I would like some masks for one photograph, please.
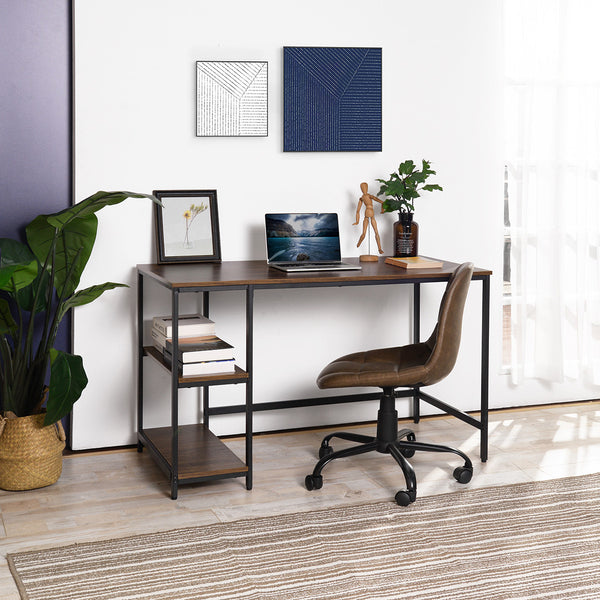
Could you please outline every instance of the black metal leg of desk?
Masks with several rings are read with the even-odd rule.
[[[138,284],[137,293],[137,312],[138,318],[137,325],[138,329],[137,333],[138,337],[138,369],[137,392],[137,452],[143,452],[143,445],[140,439],[140,434],[143,430],[143,358],[144,354],[143,341],[143,329],[144,325],[143,318],[143,276],[138,272],[137,280]]]
[[[171,371],[171,476],[171,498],[176,500],[178,493],[178,472],[179,468],[178,437],[179,432],[178,415],[178,370],[174,365]],[[179,309],[179,290],[172,290],[172,329],[173,363],[178,355],[179,337],[178,329]]]
[[[245,438],[246,446],[246,464],[248,468],[246,479],[246,486],[248,490],[252,489],[253,482],[252,451],[253,423],[253,411],[252,407],[253,403],[253,316],[254,294],[254,286],[248,285],[246,292],[246,370],[248,374],[248,380],[246,384],[246,403],[245,407],[246,429],[246,434]]]
[[[490,329],[489,325],[490,311],[490,277],[487,276],[482,279],[482,337],[481,360],[481,411],[480,415],[481,425],[480,454],[482,462],[486,462],[488,457],[488,421],[489,399],[489,339]]]
[[[420,340],[420,283],[413,283],[413,342],[417,344]],[[413,423],[419,423],[420,419],[420,407],[419,388],[414,388],[413,403]]]
[[[202,407],[203,413],[203,423],[206,428],[209,428],[210,424],[209,419],[209,394],[210,386],[202,386],[202,399],[203,403]],[[204,291],[202,295],[203,296],[202,307],[202,315],[208,318],[210,309],[209,298],[209,291]]]

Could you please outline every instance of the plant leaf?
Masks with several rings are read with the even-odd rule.
[[[0,268],[9,266],[13,266],[17,267],[25,265],[35,259],[29,248],[24,244],[18,241],[8,238],[0,238]]]
[[[88,381],[83,365],[83,359],[79,356],[54,349],[50,349],[51,370],[48,397],[44,425],[51,425],[70,413],[74,404],[79,398]]]
[[[123,191],[116,191],[110,192],[100,191],[95,194],[72,206],[57,213],[48,216],[48,223],[52,226],[60,230],[68,224],[74,219],[86,217],[109,205],[114,205],[123,202],[127,197],[146,198],[153,200],[157,204],[162,205],[161,202],[152,195]]]
[[[1,298],[0,299],[0,334],[6,334],[17,330],[17,325],[10,311],[9,305],[7,301]]]
[[[408,160],[403,162],[399,165],[398,172],[402,175],[408,175],[412,173],[414,171],[415,167],[414,161],[410,160]]]
[[[17,267],[12,266],[8,267],[0,268],[0,289],[3,289],[10,280],[13,274]]]
[[[55,264],[54,285],[58,292],[66,296],[71,295],[77,287],[83,271],[89,259],[95,242],[98,224],[96,214],[90,214],[85,217],[74,219],[64,224],[60,230],[51,224],[52,215],[41,215],[37,217],[27,226],[26,231],[28,242],[41,264],[45,263],[55,247]]]
[[[30,312],[38,313],[47,309],[48,293],[48,287],[50,279],[50,271],[41,272],[41,266],[38,262],[38,275],[31,284],[24,288],[19,290],[17,294],[17,302],[20,308]],[[39,286],[40,289],[38,295],[38,301],[34,308],[35,297]]]
[[[15,288],[18,290],[28,285],[34,280],[37,275],[37,262],[35,257],[29,248],[25,244],[9,238],[0,238],[0,288],[12,292]]]
[[[443,191],[443,189],[440,185],[436,184],[427,184],[422,187],[423,190],[428,191],[432,191],[436,190]]]
[[[64,302],[62,314],[64,315],[69,309],[90,303],[96,299],[106,291],[119,287],[130,287],[125,284],[111,282],[107,282],[100,285],[95,285],[79,291],[73,295]]]
[[[390,199],[388,199],[384,201],[383,206],[384,212],[391,212],[399,210],[406,204],[402,201]]]
[[[44,264],[55,246],[55,286],[58,292],[65,297],[73,294],[78,285],[83,271],[88,261],[95,242],[98,223],[95,213],[106,206],[120,203],[129,197],[148,198],[162,205],[153,195],[122,191],[108,192],[100,191],[76,204],[57,213],[39,216],[26,227],[27,241],[40,262]]]

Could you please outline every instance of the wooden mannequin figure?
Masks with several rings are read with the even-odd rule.
[[[381,212],[383,212],[383,201],[376,197],[368,193],[368,184],[364,182],[360,184],[362,195],[359,199],[356,214],[356,221],[352,225],[359,225],[360,214],[363,203],[365,207],[365,214],[363,222],[363,229],[362,234],[358,240],[357,247],[359,247],[367,234],[369,223],[372,226],[380,255],[384,252],[382,248],[377,226],[374,216],[373,201],[379,202],[382,206]],[[364,255],[360,255],[359,260],[362,262],[374,262],[378,260],[378,256],[370,254],[370,237],[368,240],[369,254]]]

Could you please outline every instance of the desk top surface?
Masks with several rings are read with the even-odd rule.
[[[137,265],[138,272],[157,281],[163,286],[173,289],[200,287],[231,287],[238,286],[277,287],[345,285],[356,285],[372,283],[406,283],[424,281],[447,280],[451,274],[459,265],[453,262],[443,261],[443,266],[439,268],[417,269],[404,269],[385,263],[383,255],[377,262],[359,262],[357,258],[343,258],[344,262],[359,264],[363,269],[352,271],[327,271],[296,273],[286,273],[269,267],[265,260],[225,261],[217,263],[169,264],[143,264]],[[492,271],[476,267],[472,278],[481,279],[491,275]]]

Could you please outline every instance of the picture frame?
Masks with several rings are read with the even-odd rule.
[[[283,52],[283,152],[382,152],[382,47],[329,47],[285,46]]]
[[[154,190],[153,195],[162,202],[163,206],[155,205],[155,228],[157,248],[157,260],[159,264],[178,263],[221,262],[221,251],[216,190]]]
[[[196,61],[196,137],[268,137],[268,61],[205,61]]]

